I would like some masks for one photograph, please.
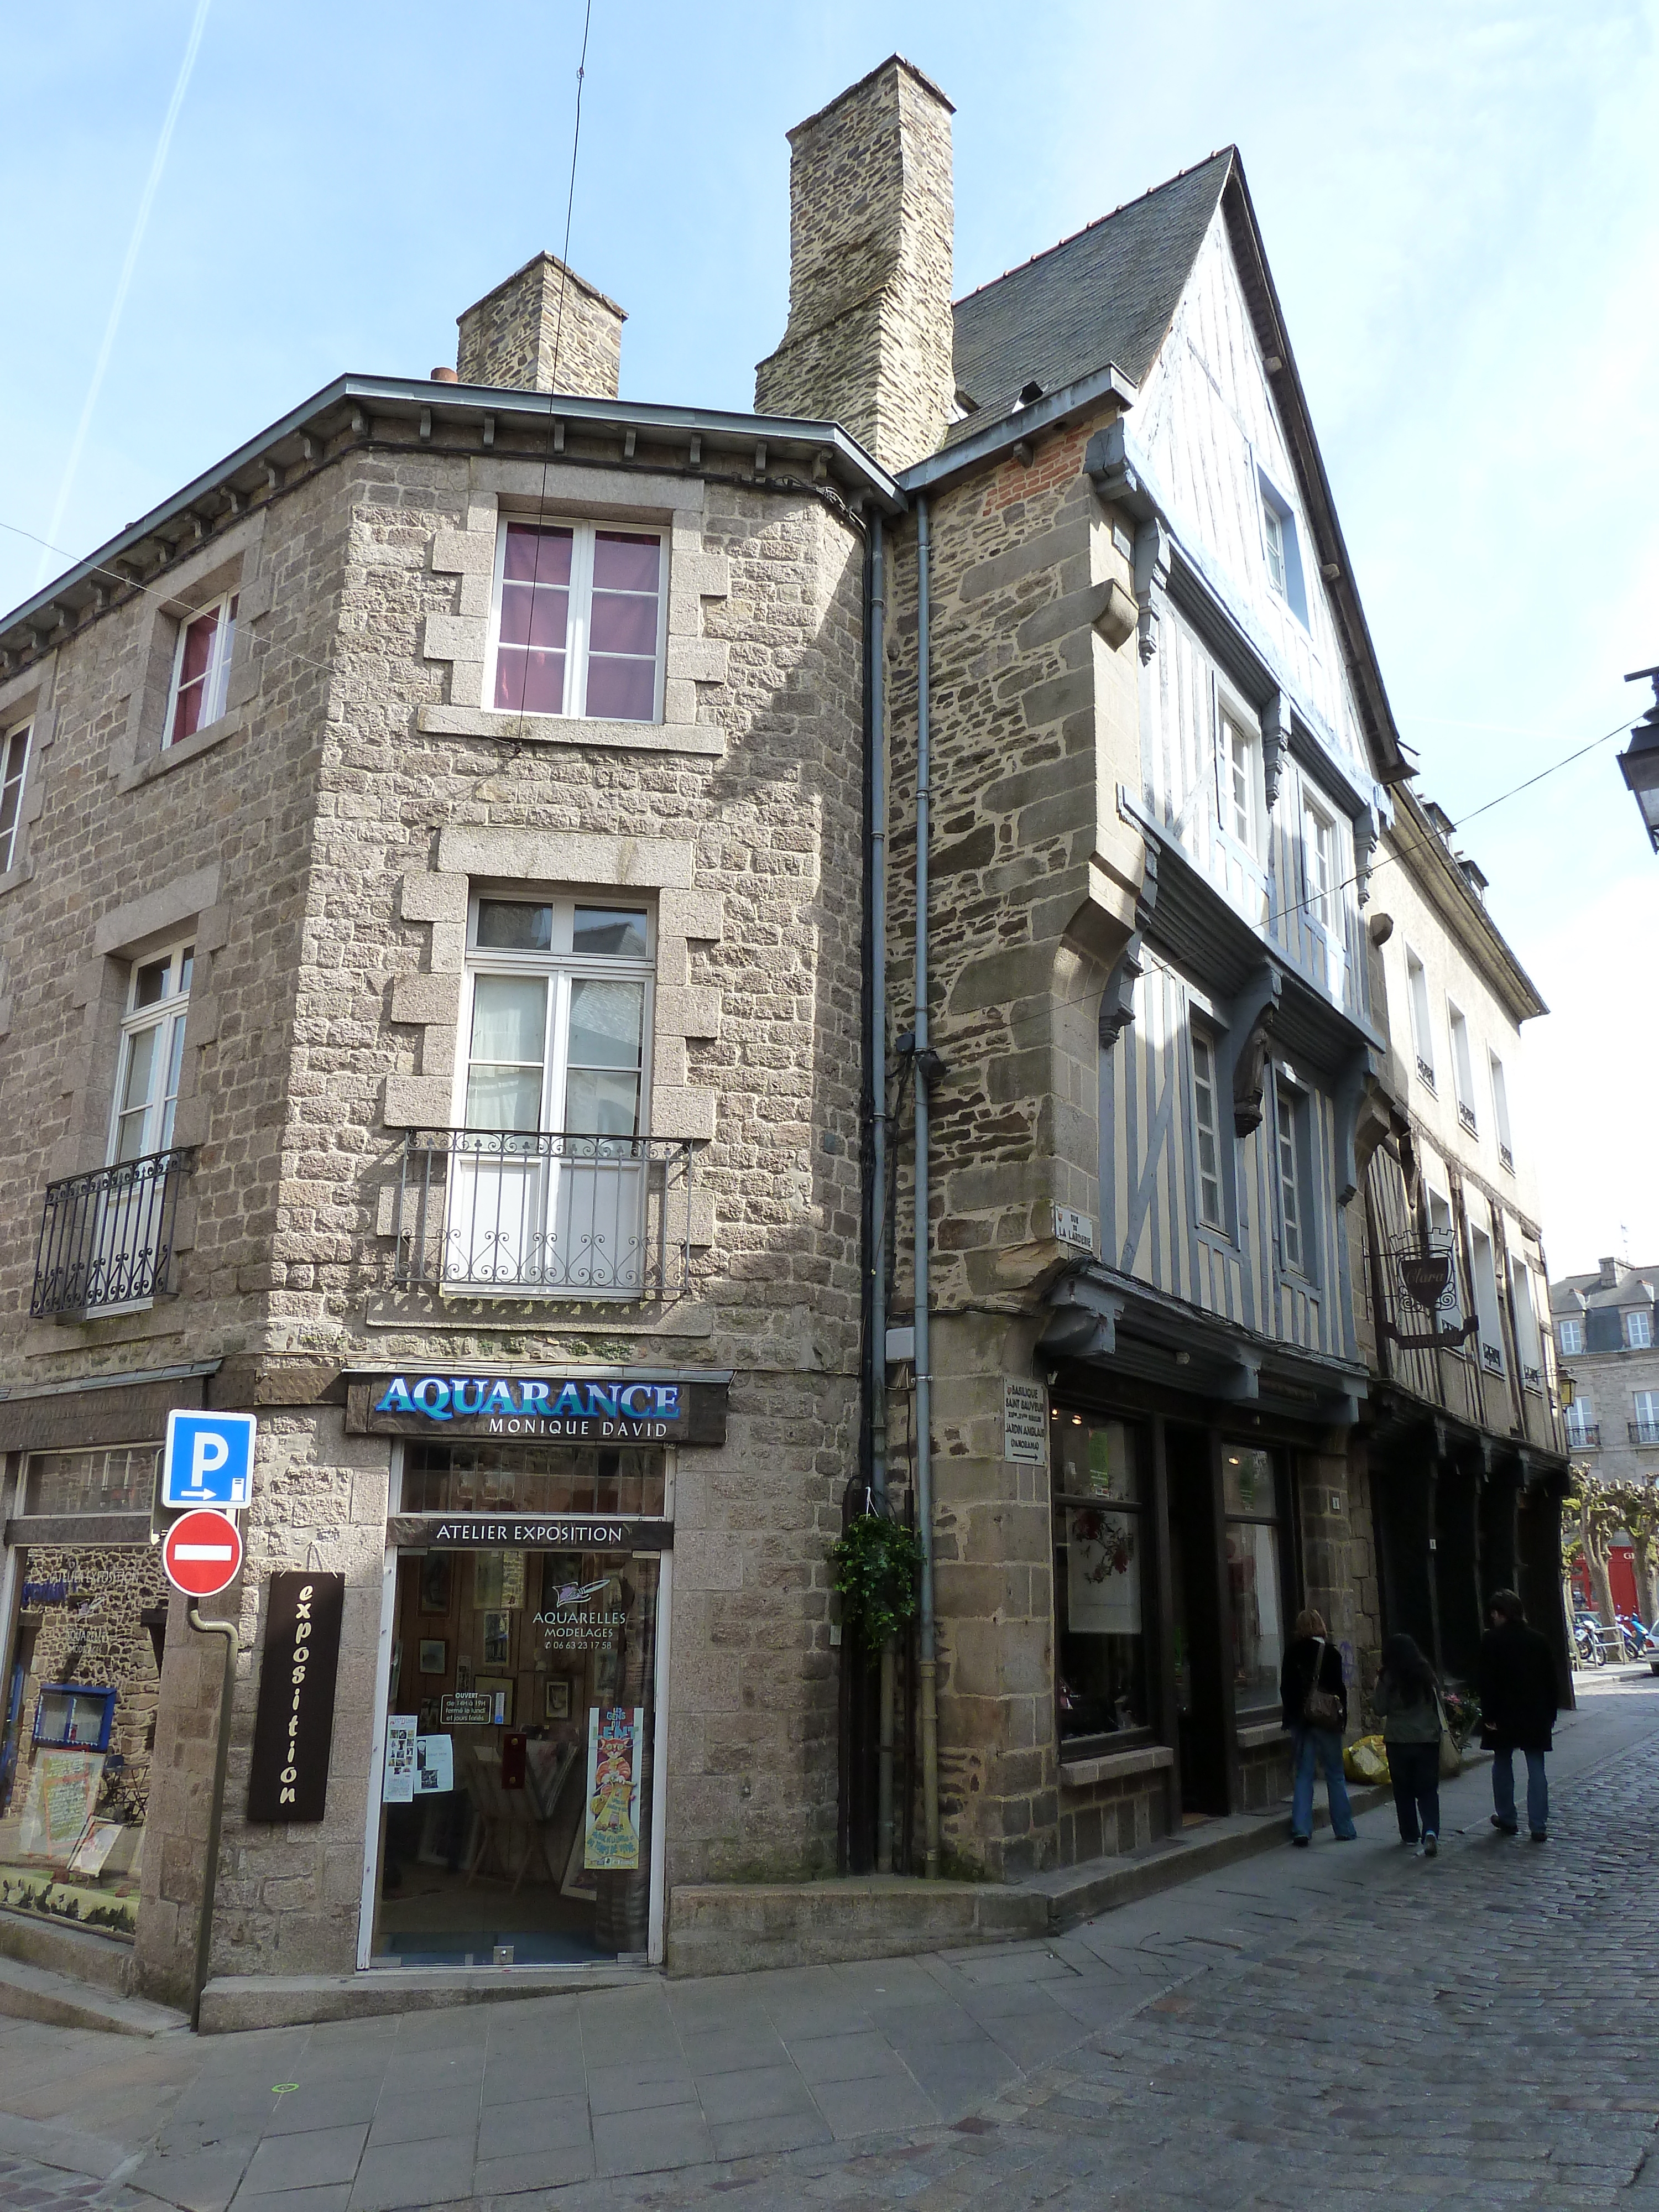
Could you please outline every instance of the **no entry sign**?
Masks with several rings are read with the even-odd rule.
[[[236,1525],[228,1516],[216,1511],[198,1510],[185,1513],[169,1528],[162,1547],[162,1562],[168,1578],[176,1589],[191,1597],[212,1596],[224,1590],[234,1581],[242,1564],[242,1543]]]

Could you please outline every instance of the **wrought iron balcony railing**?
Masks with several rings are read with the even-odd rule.
[[[1512,1176],[1515,1172],[1515,1163],[1513,1152],[1510,1145],[1500,1140],[1498,1147],[1500,1165]]]
[[[175,1290],[172,1278],[179,1200],[184,1179],[195,1167],[196,1148],[187,1146],[143,1157],[52,1182],[47,1187],[38,1244],[31,1311],[33,1317],[70,1316],[143,1304]]]
[[[1659,1420],[1635,1419],[1628,1423],[1629,1442],[1634,1444],[1645,1445],[1659,1445]]]
[[[1601,1431],[1599,1423],[1588,1422],[1576,1424],[1569,1420],[1565,1425],[1565,1435],[1570,1449],[1592,1449],[1601,1448]]]
[[[1437,1090],[1434,1068],[1422,1055],[1418,1054],[1415,1060],[1416,1072],[1419,1079],[1432,1094]]]
[[[1457,1117],[1462,1127],[1468,1134],[1478,1134],[1478,1122],[1474,1109],[1460,1099],[1457,1103]]]
[[[1480,1344],[1480,1352],[1482,1365],[1486,1371],[1500,1376],[1504,1373],[1504,1362],[1501,1347],[1483,1340]]]
[[[1541,1392],[1543,1386],[1543,1378],[1540,1368],[1522,1364],[1522,1388],[1534,1391]]]
[[[393,1201],[394,1280],[398,1285],[446,1290],[461,1295],[641,1299],[680,1295],[690,1286],[694,1145],[689,1141],[574,1133],[453,1129],[409,1132]]]

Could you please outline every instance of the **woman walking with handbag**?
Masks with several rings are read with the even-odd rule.
[[[1437,1856],[1439,1820],[1438,1786],[1443,1720],[1437,1683],[1432,1669],[1412,1637],[1396,1633],[1384,1643],[1380,1671],[1370,1701],[1381,1720],[1402,1844],[1416,1846],[1419,1856]]]
[[[1353,1840],[1357,1834],[1342,1769],[1341,1741],[1347,1717],[1347,1701],[1340,1656],[1330,1644],[1322,1616],[1310,1608],[1297,1615],[1292,1641],[1286,1649],[1281,1671],[1282,1722],[1291,1735],[1294,1776],[1291,1839],[1293,1845],[1305,1848],[1310,1844],[1316,1765],[1324,1773],[1333,1834],[1338,1841]]]

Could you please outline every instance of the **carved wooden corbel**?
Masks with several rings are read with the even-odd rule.
[[[1378,839],[1377,826],[1374,814],[1368,807],[1353,818],[1352,831],[1355,853],[1355,873],[1358,902],[1362,908],[1369,903],[1372,859]]]
[[[1143,664],[1150,663],[1158,650],[1158,636],[1168,587],[1170,560],[1170,540],[1162,523],[1155,518],[1139,524],[1135,533],[1133,559],[1135,592],[1139,610],[1139,654]]]
[[[1097,1026],[1101,1049],[1109,1051],[1133,1018],[1133,988],[1145,967],[1144,934],[1156,906],[1158,892],[1158,857],[1156,848],[1149,843],[1145,849],[1142,884],[1137,895],[1134,932],[1112,968],[1102,1000]]]
[[[1224,1069],[1231,1081],[1235,1133],[1242,1139],[1262,1123],[1266,1062],[1273,1021],[1280,1002],[1283,980],[1277,968],[1267,963],[1235,998],[1227,1012],[1227,1030],[1224,1045]]]
[[[1283,763],[1291,733],[1291,708],[1287,696],[1281,691],[1273,692],[1262,708],[1261,715],[1265,802],[1270,815],[1274,807],[1280,781]]]

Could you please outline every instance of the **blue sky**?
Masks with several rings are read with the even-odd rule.
[[[1659,460],[1658,0],[1346,8],[1171,1],[1154,11],[1047,3],[1019,12],[973,0],[804,11],[730,3],[700,9],[594,0],[571,261],[629,309],[622,370],[626,396],[747,406],[755,363],[781,336],[787,300],[787,129],[896,46],[936,78],[956,103],[957,283],[966,290],[1228,142],[1239,143],[1398,720],[1423,761],[1419,787],[1457,817],[1638,710],[1623,672],[1659,661],[1659,556],[1652,527]],[[343,369],[421,374],[454,356],[454,314],[537,249],[562,244],[580,4],[348,6],[213,0],[57,541],[78,556]],[[31,594],[47,532],[198,0],[7,10],[6,14],[9,119],[0,154],[15,315],[0,363],[0,606]],[[1639,1170],[1659,1075],[1659,1023],[1628,975],[1652,970],[1659,875],[1607,748],[1468,826],[1495,914],[1556,1012],[1532,1032],[1530,1143],[1545,1169],[1545,1234],[1557,1273],[1620,1249],[1659,1261],[1659,1177]]]

